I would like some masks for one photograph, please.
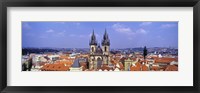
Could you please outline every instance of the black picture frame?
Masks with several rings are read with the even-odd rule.
[[[199,53],[200,51],[198,47],[199,47],[199,40],[200,32],[199,34],[200,28],[200,0],[2,0],[0,3],[0,37],[0,56],[0,91],[3,93],[36,93],[34,92],[41,93],[52,93],[56,92],[67,93],[65,92],[72,93],[79,93],[86,92],[90,93],[97,92],[101,93],[102,92],[107,92],[126,93],[124,92],[131,93],[150,93],[148,92],[157,93],[169,93],[167,92],[176,93],[199,93],[199,83],[200,85],[199,70],[200,65],[199,62]],[[46,86],[39,87],[39,86],[35,87],[27,86],[7,86],[7,32],[7,7],[69,7],[67,6],[76,7],[89,7],[87,6],[96,7],[149,7],[193,7],[193,37],[193,52],[194,56],[193,67],[193,86],[159,86],[142,86],[144,87],[136,86],[132,87],[120,86],[89,86],[85,87],[81,86],[73,87],[72,86],[68,87],[62,87],[54,86],[50,87]],[[183,77],[184,78],[188,76]]]

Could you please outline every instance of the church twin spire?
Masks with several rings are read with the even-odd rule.
[[[108,45],[109,46],[110,45],[110,41],[108,37],[108,35],[106,29],[105,30],[105,31],[102,42],[101,44],[104,45]],[[97,45],[96,37],[94,33],[94,29],[91,37],[90,44],[91,45]]]
[[[90,63],[89,67],[92,69],[98,70],[96,69],[101,69],[102,65],[107,64],[105,65],[111,64],[110,61],[110,55],[109,57],[110,51],[109,51],[110,49],[110,41],[108,37],[108,35],[106,29],[105,32],[103,36],[102,42],[100,43],[97,42],[96,37],[94,33],[94,29],[91,36],[90,45]],[[101,44],[102,46],[99,45]]]

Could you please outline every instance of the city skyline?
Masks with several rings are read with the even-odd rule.
[[[93,31],[93,29],[97,39],[97,43],[101,43],[105,29],[106,29],[110,39],[111,43],[111,49],[114,48],[131,48],[147,46],[148,47],[169,47],[178,48],[178,22],[22,22],[22,46],[23,48],[28,47],[36,47],[40,48],[44,47],[61,48],[88,48],[89,46],[90,37]]]

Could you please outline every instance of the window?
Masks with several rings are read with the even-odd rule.
[[[94,47],[92,47],[92,52],[94,52]]]

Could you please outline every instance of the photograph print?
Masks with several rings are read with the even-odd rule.
[[[127,22],[119,21],[79,21],[46,21],[42,22],[38,21],[22,21],[22,52],[21,67],[21,71],[80,71],[111,72],[123,72],[127,71],[131,72],[138,71],[150,71],[154,72],[159,71],[178,71],[178,22],[174,21],[125,21]]]

